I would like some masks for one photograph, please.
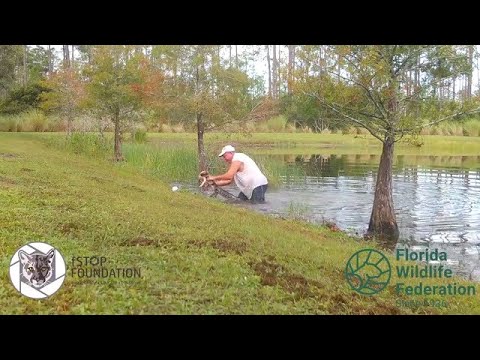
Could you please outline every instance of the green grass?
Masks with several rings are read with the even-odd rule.
[[[256,133],[246,136],[241,134],[231,133],[227,134],[221,133],[210,133],[205,136],[206,142],[209,146],[218,150],[226,144],[231,143],[240,151],[270,154],[279,153],[311,153],[346,154],[380,154],[382,149],[380,141],[368,135],[297,133]],[[417,141],[422,146],[418,146],[404,142],[398,143],[395,148],[395,155],[456,155],[475,156],[480,153],[480,137],[423,135],[418,137]],[[173,142],[196,143],[196,134],[190,133],[179,134],[167,133],[163,134],[155,133],[149,133],[149,138],[152,143],[168,144]]]
[[[148,144],[124,144],[123,148],[124,156],[128,164],[139,168],[145,173],[151,174],[165,180],[169,181],[180,180],[185,181],[195,179],[198,175],[198,163],[196,151],[193,149],[182,145],[174,147],[170,146],[158,146],[154,147]]]
[[[185,182],[196,182],[198,174],[198,164],[196,143],[163,143],[159,142],[139,144],[131,141],[123,144],[122,149],[125,161],[124,166],[132,166],[145,174],[149,174],[166,181]],[[91,157],[107,159],[112,158],[113,144],[111,136],[101,137],[97,134],[89,133],[74,133],[69,137],[55,135],[43,138],[47,140],[47,145],[78,154],[84,154]],[[292,169],[283,162],[273,160],[259,155],[255,160],[268,179],[271,187],[277,187],[282,176],[289,178],[301,175],[297,169]],[[225,172],[228,168],[227,164],[217,156],[217,150],[212,147],[208,148],[209,172],[216,174]]]
[[[376,245],[352,239],[339,232],[332,232],[326,228],[291,220],[277,219],[187,192],[172,192],[167,184],[150,175],[140,174],[137,168],[115,165],[103,159],[62,151],[48,146],[35,135],[0,133],[0,313],[7,314],[361,314],[436,313],[432,308],[400,308],[396,306],[397,297],[392,287],[372,297],[358,295],[350,289],[343,275],[346,262],[355,251]],[[47,300],[33,300],[20,295],[9,282],[8,267],[11,257],[18,248],[31,241],[43,241],[55,246],[68,262],[74,256],[105,256],[110,264],[120,267],[136,267],[141,269],[142,278],[133,280],[88,280],[67,276],[62,288]],[[480,313],[478,298],[446,297],[451,306],[438,311],[450,313]]]
[[[223,146],[230,143],[237,147],[239,151],[269,154],[310,154],[316,153],[335,154],[381,154],[381,142],[369,135],[294,133],[255,133],[248,135],[233,133],[206,133],[205,138],[206,147],[210,154],[218,153]],[[429,135],[418,136],[417,142],[420,146],[404,142],[395,145],[395,155],[454,155],[477,156],[480,152],[480,137]],[[166,146],[185,144],[196,150],[197,135],[193,133],[148,133],[147,140],[151,145]],[[63,133],[38,133],[39,137],[64,137]],[[112,133],[106,133],[107,138],[112,137]]]

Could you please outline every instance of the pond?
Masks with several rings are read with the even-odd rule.
[[[448,255],[448,266],[460,275],[480,282],[480,156],[395,156],[393,170],[393,197],[400,234],[400,239],[397,246],[408,246],[418,250],[428,247],[446,251]],[[255,210],[279,216],[292,217],[320,223],[324,221],[334,222],[339,228],[353,235],[363,236],[367,229],[373,202],[376,175],[379,162],[379,155],[321,155],[317,154],[309,155],[257,155],[253,153],[251,157],[262,162],[283,162],[285,169],[280,186],[268,190],[265,204],[250,206]],[[239,193],[234,186],[226,189],[235,194]]]

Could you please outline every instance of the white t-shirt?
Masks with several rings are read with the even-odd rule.
[[[241,191],[245,194],[248,199],[252,198],[252,193],[255,188],[259,186],[268,184],[267,178],[264,175],[253,160],[250,157],[243,153],[235,153],[231,161],[239,161],[243,163],[243,171],[239,171],[234,175],[234,179],[236,184]]]

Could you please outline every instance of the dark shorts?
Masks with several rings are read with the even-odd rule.
[[[246,195],[242,192],[239,193],[238,198],[241,200],[245,201],[249,201],[253,203],[264,203],[265,201],[265,194],[267,190],[268,186],[268,184],[260,186],[257,187],[253,190],[251,199],[248,199]]]

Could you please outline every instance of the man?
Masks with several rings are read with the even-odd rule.
[[[215,176],[209,175],[206,179],[214,181],[216,185],[221,186],[229,185],[234,180],[237,186],[241,191],[238,197],[242,200],[246,201],[250,201],[254,203],[261,203],[265,202],[265,195],[268,185],[267,179],[252,159],[244,153],[236,153],[234,146],[228,145],[224,147],[218,157],[222,157],[226,162],[230,164],[228,171],[224,174]]]

